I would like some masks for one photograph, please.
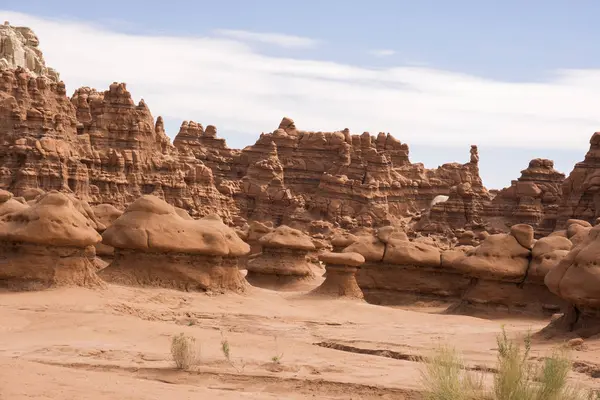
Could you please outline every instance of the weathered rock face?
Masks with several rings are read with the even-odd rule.
[[[565,180],[562,186],[562,194],[563,198],[559,212],[559,216],[557,224],[558,229],[564,228],[568,219],[576,218],[590,222],[594,222],[596,218],[600,217],[600,132],[595,132],[590,140],[590,148],[582,162],[577,163],[572,171]]]
[[[171,205],[152,195],[144,195],[131,204],[125,211],[103,234],[103,243],[114,248],[114,259],[109,266],[100,272],[101,277],[110,282],[129,285],[159,286],[183,290],[206,291],[233,291],[240,292],[245,290],[246,282],[239,272],[238,259],[250,251],[249,246],[239,238],[233,230],[225,225],[218,216],[214,215],[197,220],[182,218]]]
[[[42,289],[55,286],[71,285],[88,286],[101,286],[103,282],[96,276],[93,261],[95,257],[94,245],[100,241],[101,237],[91,225],[88,219],[78,211],[70,199],[66,196],[57,192],[51,192],[40,197],[30,206],[19,203],[12,203],[10,198],[0,204],[0,285],[12,289],[23,290]]]
[[[448,190],[442,191],[434,187],[432,191],[433,196],[428,197],[430,201],[426,206],[427,208],[424,215],[417,219],[414,229],[418,231],[451,234],[454,229],[475,229],[481,226],[484,206],[492,197],[483,185],[479,175],[479,170],[478,166],[479,158],[477,146],[472,145],[470,161],[463,165],[456,163],[445,164],[436,170],[440,182],[444,185],[449,185]],[[443,194],[448,198],[439,198]]]
[[[259,241],[262,247],[262,253],[248,261],[246,280],[254,286],[280,290],[296,290],[307,281],[313,280],[316,276],[308,260],[309,252],[316,250],[310,237],[298,230],[282,225],[261,237]]]
[[[25,69],[31,73],[33,77],[44,75],[50,78],[54,81],[58,81],[58,73],[52,69],[47,67],[42,52],[38,49],[39,41],[37,37],[31,29],[26,27],[19,27],[11,26],[7,20],[0,26],[0,69],[16,68],[20,67]]]
[[[545,283],[551,291],[569,303],[570,307],[563,317],[553,323],[544,331],[551,333],[556,330],[569,331],[574,331],[579,335],[583,337],[591,336],[600,333],[600,268],[597,264],[600,259],[600,226],[595,226],[587,231],[585,238],[564,257],[557,266],[549,271],[545,277]]]
[[[564,255],[560,250],[569,247],[571,243],[568,239],[559,237],[533,243],[533,227],[521,224],[512,227],[510,234],[498,234],[487,236],[478,247],[464,246],[442,249],[440,245],[431,245],[435,241],[421,238],[410,241],[404,232],[395,231],[392,227],[380,228],[375,236],[361,236],[343,251],[362,254],[367,262],[357,271],[357,281],[368,302],[395,304],[429,298],[455,302],[447,312],[469,313],[499,308],[503,310],[537,313],[556,311],[562,304],[561,300],[550,293],[543,284],[543,276],[557,264]],[[527,272],[534,268],[535,273],[530,277]]]
[[[562,196],[561,187],[565,179],[565,175],[555,170],[553,161],[545,159],[535,159],[530,161],[528,168],[520,172],[521,176],[517,181],[512,181],[511,186],[500,191],[493,201],[484,208],[485,219],[500,218],[502,222],[508,225],[523,223],[533,226],[538,237],[545,236],[555,230],[558,214],[558,210]]]
[[[597,176],[600,134],[594,135],[585,161],[579,163],[561,188],[563,175],[555,171],[551,160],[535,159],[512,186],[494,194],[484,189],[479,175],[477,146],[471,146],[469,162],[449,163],[432,170],[409,162],[409,147],[388,133],[352,134],[349,129],[332,132],[312,132],[299,129],[292,119],[285,117],[274,132],[261,134],[255,144],[242,150],[230,150],[213,125],[204,126],[194,121],[184,121],[172,145],[165,133],[162,117],[154,119],[144,101],[135,102],[124,83],[112,83],[106,92],[84,87],[76,90],[70,100],[56,73],[45,66],[37,38],[29,28],[0,26],[0,188],[21,196],[29,189],[56,190],[72,194],[91,205],[110,204],[122,210],[141,195],[154,194],[196,218],[216,213],[228,224],[240,226],[253,220],[308,230],[314,221],[326,221],[347,229],[408,224],[416,231],[456,235],[457,229],[506,233],[512,224],[527,223],[533,226],[538,237],[548,234],[556,227],[562,228],[568,218],[576,217],[590,222],[598,216]]]
[[[15,66],[23,64],[14,54],[3,70],[0,91],[0,155],[3,161],[0,172],[0,188],[9,190],[19,196],[30,187],[68,192],[91,204],[111,204],[122,210],[141,195],[153,194],[197,217],[217,213],[228,223],[241,225],[246,219],[307,228],[315,220],[334,222],[348,228],[360,226],[378,226],[421,209],[439,194],[449,194],[458,184],[478,191],[482,188],[476,165],[478,156],[475,149],[469,165],[447,164],[435,170],[427,170],[420,164],[411,164],[408,159],[408,147],[387,133],[352,135],[348,129],[335,132],[310,132],[299,130],[291,119],[285,117],[274,132],[261,135],[255,144],[241,151],[228,149],[214,126],[185,121],[171,146],[160,117],[155,122],[144,100],[136,104],[124,83],[114,83],[104,92],[85,87],[76,90],[71,99],[66,98],[64,84],[50,78],[48,70],[30,65],[29,71]],[[11,34],[10,42],[29,43],[37,49],[37,41],[29,30],[6,28]]]

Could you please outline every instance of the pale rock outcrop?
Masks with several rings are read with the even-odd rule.
[[[46,67],[44,57],[38,47],[40,42],[37,37],[30,28],[11,26],[7,20],[0,26],[0,69],[13,69],[19,67],[23,68],[35,77],[43,75],[48,77],[55,81],[58,81],[58,73],[53,69]]]

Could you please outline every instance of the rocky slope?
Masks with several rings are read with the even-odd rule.
[[[476,146],[471,146],[469,162],[449,163],[434,169],[426,169],[422,164],[409,162],[409,146],[386,132],[353,134],[347,129],[331,132],[312,132],[299,129],[292,119],[285,117],[274,131],[261,134],[256,143],[241,150],[229,149],[224,139],[217,137],[217,127],[185,120],[172,144],[165,132],[162,118],[153,116],[143,99],[136,103],[124,83],[113,83],[105,92],[82,86],[69,98],[56,72],[46,66],[35,35],[30,29],[6,24],[0,27],[0,188],[21,196],[33,188],[71,193],[92,205],[110,204],[121,210],[142,195],[152,194],[185,211],[195,218],[217,212],[226,224],[242,226],[245,221],[254,220],[309,230],[312,222],[324,220],[346,229],[361,227],[393,225],[424,232],[460,235],[461,229],[506,233],[511,225],[524,222],[533,225],[538,236],[546,235],[572,217],[593,220],[596,216],[595,175],[599,136],[593,136],[590,152],[567,179],[554,169],[551,160],[535,159],[510,187],[496,193],[487,192],[479,175],[479,156]]]

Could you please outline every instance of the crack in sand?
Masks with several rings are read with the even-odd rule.
[[[282,393],[299,393],[315,395],[323,394],[339,396],[346,396],[351,393],[361,399],[386,399],[409,400],[419,400],[423,397],[418,391],[352,383],[331,381],[322,379],[306,379],[250,374],[237,374],[220,371],[216,372],[196,370],[190,371],[184,371],[173,369],[130,367],[115,365],[100,365],[84,363],[64,363],[49,361],[34,360],[36,363],[66,368],[98,372],[114,372],[127,373],[137,378],[159,382],[171,385],[183,384],[187,385],[204,386],[207,381],[196,379],[199,377],[215,379],[220,386],[210,385],[211,389],[248,392],[250,388],[265,392]],[[232,386],[236,384],[240,387]]]
[[[427,358],[419,355],[403,353],[387,349],[365,349],[334,342],[321,342],[312,344],[321,347],[337,350],[353,353],[369,355],[394,359],[413,362],[427,362]],[[480,365],[476,365],[474,366],[466,366],[464,370],[475,371],[479,371],[489,373],[497,373],[497,369]]]

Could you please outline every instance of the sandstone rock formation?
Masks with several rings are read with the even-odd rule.
[[[309,252],[316,250],[310,237],[298,230],[289,227],[283,224],[258,240],[262,247],[262,253],[248,261],[248,273],[246,277],[249,283],[255,286],[271,289],[283,290],[288,289],[292,290],[297,288],[305,282],[315,278],[315,273],[307,259]]]
[[[93,207],[93,212],[102,226],[98,231],[101,234],[117,219],[124,213],[110,204],[100,204]],[[95,245],[97,256],[107,260],[112,259],[114,252],[114,248],[101,242]]]
[[[18,68],[19,67],[26,69],[35,77],[42,75],[48,76],[54,81],[58,81],[58,73],[53,69],[46,67],[44,57],[38,47],[40,42],[37,37],[31,29],[26,27],[19,27],[11,26],[7,20],[0,26],[0,69]]]
[[[562,195],[563,199],[561,203],[557,225],[558,229],[564,228],[567,220],[574,218],[584,220],[591,223],[600,216],[600,132],[595,132],[590,140],[590,147],[583,161],[576,164],[573,170],[565,180],[562,186]]]
[[[282,224],[308,231],[314,221],[323,221],[348,230],[364,227],[409,226],[407,231],[444,234],[450,239],[467,231],[473,232],[473,238],[463,237],[463,244],[479,245],[481,232],[506,233],[513,224],[524,223],[532,225],[538,238],[565,226],[566,220],[574,217],[591,222],[599,216],[595,182],[600,134],[592,136],[590,151],[563,183],[564,176],[555,170],[551,160],[534,159],[510,187],[498,192],[485,189],[479,175],[479,156],[477,146],[471,146],[468,162],[445,164],[435,169],[426,169],[422,164],[409,162],[409,146],[385,132],[352,134],[348,128],[332,132],[304,131],[290,118],[284,117],[275,131],[261,134],[254,145],[238,150],[228,148],[224,139],[218,137],[216,126],[185,120],[172,145],[166,134],[162,117],[154,119],[144,100],[135,103],[125,83],[112,83],[106,92],[84,87],[75,90],[71,98],[67,98],[65,86],[54,71],[45,66],[37,38],[30,29],[3,25],[0,32],[0,189],[9,190],[19,198],[31,189],[54,190],[70,194],[91,205],[110,204],[122,210],[141,195],[153,194],[196,218],[216,213],[229,225],[242,226],[253,221],[278,226]]]
[[[238,259],[250,251],[249,246],[239,238],[233,230],[225,225],[218,216],[213,215],[197,220],[182,218],[171,205],[152,195],[144,195],[131,204],[125,211],[103,234],[103,243],[114,248],[114,259],[109,266],[100,272],[100,276],[107,281],[127,285],[158,286],[190,291],[211,291],[215,292],[230,291],[240,292],[245,290],[246,283],[238,268]]]
[[[525,223],[534,227],[538,237],[545,236],[554,231],[557,223],[559,205],[562,199],[562,192],[561,187],[565,179],[564,175],[554,169],[554,164],[552,160],[538,158],[531,160],[527,169],[521,171],[521,176],[518,180],[512,181],[511,186],[500,191],[490,204],[485,207],[483,212],[487,221],[499,218],[499,222],[509,225]]]
[[[546,313],[557,311],[563,302],[547,290],[543,284],[543,276],[557,264],[565,253],[560,251],[571,246],[567,238],[552,238],[534,243],[532,226],[522,224],[513,226],[510,234],[495,234],[483,239],[479,246],[458,246],[451,248],[428,238],[416,238],[411,241],[406,234],[391,227],[380,228],[375,235],[361,236],[343,251],[360,253],[368,261],[357,271],[357,281],[367,300],[373,303],[401,304],[419,299],[437,299],[453,303],[448,312],[468,313],[500,309],[513,312]],[[535,272],[529,277],[529,271],[533,268]]]
[[[545,277],[545,283],[550,290],[561,298],[568,302],[570,306],[561,318],[551,323],[544,333],[551,333],[555,330],[573,332],[582,337],[588,337],[600,333],[600,268],[597,264],[600,259],[600,226],[595,226],[589,230],[583,241],[572,249],[560,262],[555,268],[551,269]]]
[[[95,256],[94,245],[100,241],[101,237],[91,225],[88,219],[79,212],[68,197],[58,192],[51,192],[43,195],[30,207],[9,198],[0,205],[0,285],[13,289],[22,290],[42,289],[55,286],[69,285],[90,286],[101,286],[103,282],[96,276],[93,264]]]
[[[364,298],[363,294],[357,283],[355,275],[359,266],[363,264],[365,260],[363,256],[357,253],[346,252],[342,253],[336,253],[326,252],[319,255],[319,260],[325,263],[327,275],[324,282],[310,293],[321,296],[344,297],[360,299]]]

